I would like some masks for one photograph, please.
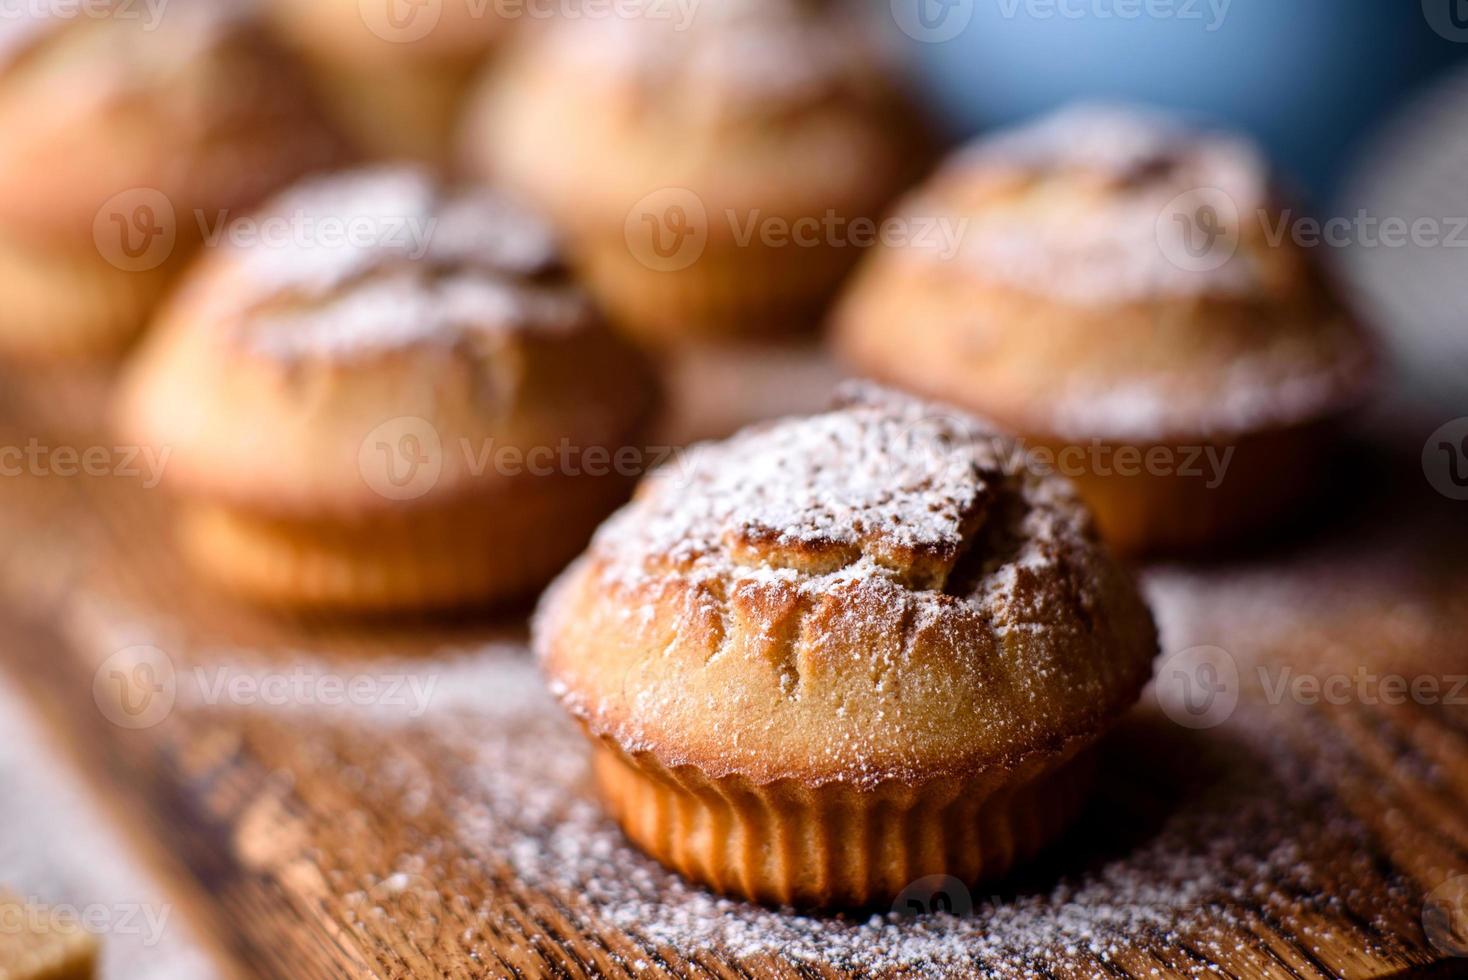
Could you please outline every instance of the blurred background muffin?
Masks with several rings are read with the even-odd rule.
[[[1460,324],[1465,301],[1460,248],[1450,243],[1451,230],[1466,211],[1460,176],[1468,166],[1462,121],[1468,110],[1468,25],[1452,0],[1389,4],[1358,0],[1295,0],[1288,4],[1218,1],[1134,4],[1009,0],[1003,3],[926,4],[925,0],[893,0],[893,35],[906,45],[926,103],[951,134],[964,138],[1028,121],[1078,100],[1110,100],[1181,111],[1256,140],[1296,191],[1290,227],[1344,220],[1350,226],[1344,237],[1310,246],[1322,264],[1337,272],[1392,359],[1383,365],[1393,412],[1393,437],[1421,438],[1446,419],[1468,413],[1468,379]],[[1419,222],[1435,230],[1421,239],[1387,244],[1378,231],[1381,222]],[[1399,414],[1409,404],[1413,421]]]
[[[181,535],[186,552],[210,577],[247,596],[280,605],[372,610],[435,607],[517,598],[533,592],[581,548],[600,519],[622,500],[637,472],[612,452],[636,444],[655,402],[655,387],[640,357],[603,326],[589,300],[565,277],[549,227],[523,209],[487,191],[449,192],[417,170],[386,169],[314,179],[280,196],[238,233],[302,215],[314,238],[242,238],[205,257],[165,311],[122,381],[116,420],[124,438],[171,452],[166,479],[183,500]]]
[[[906,222],[952,227],[930,247],[886,248],[874,253],[835,317],[837,342],[854,366],[868,374],[972,407],[1034,440],[1081,487],[1111,543],[1133,553],[1211,545],[1275,521],[1307,492],[1323,466],[1323,428],[1363,398],[1369,359],[1360,330],[1329,293],[1305,251],[1290,240],[1261,156],[1243,139],[1189,130],[1165,117],[1121,107],[1090,106],[1059,113],[1027,128],[986,138],[962,150],[898,209]]]
[[[86,16],[63,16],[38,4],[0,18],[0,250],[0,293],[8,298],[0,315],[0,354],[52,358],[111,354],[128,343],[185,258],[220,220],[306,173],[341,161],[343,149],[314,107],[294,63],[253,17],[247,4],[214,0],[177,0],[166,5],[105,4]]]
[[[812,323],[820,304],[857,257],[868,225],[925,162],[925,132],[903,92],[891,56],[858,5],[831,0],[728,0],[695,8],[684,21],[674,5],[647,2],[643,16],[568,19],[517,48],[486,78],[466,121],[465,152],[471,170],[527,192],[563,227],[592,287],[620,325],[646,340],[664,343],[694,336],[768,334]]]
[[[501,10],[515,0],[435,0],[429,3],[400,0],[265,0],[281,33],[302,52],[334,117],[369,155],[418,161],[439,166],[446,163],[460,104],[472,75],[488,51],[507,32],[511,21]]]

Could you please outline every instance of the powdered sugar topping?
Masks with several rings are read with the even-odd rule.
[[[249,295],[248,336],[256,350],[278,356],[334,355],[396,347],[438,339],[451,342],[468,329],[503,330],[519,327],[560,327],[584,321],[590,310],[585,300],[556,275],[560,261],[556,238],[547,224],[513,200],[487,191],[450,192],[420,170],[387,168],[311,180],[280,196],[259,215],[246,219],[258,233],[249,246],[236,248],[237,264]]]
[[[701,6],[684,21],[660,4],[649,3],[641,16],[565,21],[552,38],[551,55],[567,64],[599,72],[635,77],[650,91],[657,91],[662,105],[681,104],[710,111],[733,104],[763,107],[807,104],[818,100],[856,74],[866,74],[883,55],[875,36],[866,30],[862,18],[847,11],[831,13],[814,4],[791,0],[768,2],[724,0],[718,4]]]
[[[1117,107],[1083,106],[1060,112],[1034,124],[974,142],[953,160],[938,185],[962,187],[970,174],[1018,171],[1038,181],[1031,189],[1010,201],[987,205],[964,217],[961,260],[990,278],[1074,304],[1117,303],[1163,296],[1248,295],[1261,289],[1259,271],[1246,248],[1213,262],[1181,263],[1170,236],[1181,233],[1172,213],[1186,217],[1204,206],[1235,234],[1268,204],[1269,173],[1256,148],[1240,138],[1191,131],[1166,116]],[[943,214],[954,205],[945,195],[931,202],[919,194],[913,210]],[[1102,182],[1059,183],[1046,178],[1072,179],[1085,174]]]
[[[426,173],[415,169],[377,169],[308,180],[274,199],[255,220],[262,225],[274,217],[283,218],[301,233],[287,241],[239,250],[243,272],[263,291],[322,295],[383,266],[412,262],[431,267],[473,266],[516,276],[532,276],[552,269],[560,260],[555,237],[548,224],[510,199],[485,191],[448,193]]]
[[[886,571],[915,584],[940,584],[980,522],[1002,473],[989,433],[972,420],[917,401],[893,396],[808,418],[780,421],[750,430],[723,443],[697,445],[678,464],[655,473],[632,506],[599,537],[601,547],[634,549],[680,566],[726,562],[746,568],[782,568],[822,574],[853,567]]]
[[[1068,379],[1056,385],[1049,426],[1057,436],[1079,440],[1097,438],[1145,440],[1172,437],[1225,435],[1343,411],[1358,398],[1367,358],[1350,340],[1351,347],[1335,360],[1280,357],[1274,348],[1215,369],[1206,387],[1189,376],[1122,379]]]
[[[733,588],[779,582],[815,594],[854,582],[881,594],[880,604],[962,595],[992,610],[994,630],[1005,631],[1022,594],[1044,578],[1043,569],[1075,557],[1086,538],[1086,518],[1067,484],[1026,470],[1027,461],[1012,440],[962,412],[864,384],[847,384],[839,394],[845,406],[817,416],[783,420],[750,429],[722,443],[701,444],[647,478],[635,500],[604,525],[591,549],[609,580],[628,584],[669,574],[690,580],[718,579]],[[939,614],[924,607],[918,616]]]
[[[1119,183],[1145,179],[1175,167],[1188,166],[1206,170],[1229,188],[1262,197],[1268,171],[1257,149],[1241,137],[1196,131],[1168,113],[1117,104],[1093,103],[1070,106],[1030,123],[977,140],[961,151],[956,163],[961,166],[1003,166],[1043,172],[1082,170],[1097,172]]]
[[[278,357],[333,356],[453,339],[469,330],[501,334],[531,323],[549,326],[581,323],[588,309],[581,295],[563,290],[526,289],[502,281],[461,274],[427,282],[400,272],[366,282],[352,291],[327,299],[321,306],[256,319],[250,327],[254,348]]]

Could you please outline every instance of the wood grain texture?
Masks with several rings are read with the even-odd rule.
[[[521,876],[514,861],[466,839],[461,816],[484,790],[467,742],[433,727],[307,710],[238,711],[180,699],[159,723],[130,730],[100,709],[93,682],[117,652],[142,643],[164,649],[178,674],[223,663],[237,650],[286,672],[303,655],[344,665],[434,663],[441,652],[523,640],[523,609],[493,618],[364,623],[284,617],[231,604],[194,579],[173,557],[167,500],[132,477],[28,474],[0,479],[0,655],[45,705],[84,766],[177,867],[203,905],[196,919],[220,951],[221,970],[265,977],[819,977],[920,974],[919,966],[789,959],[780,952],[660,941],[588,895]],[[1038,949],[977,945],[955,975],[1329,977],[1462,975],[1468,961],[1447,955],[1468,907],[1460,898],[1435,905],[1447,918],[1422,915],[1428,893],[1457,897],[1451,882],[1468,871],[1468,704],[1448,696],[1453,677],[1468,672],[1468,526],[1462,510],[1430,497],[1411,464],[1375,456],[1370,465],[1397,466],[1407,490],[1372,484],[1318,535],[1218,567],[1155,569],[1148,577],[1163,613],[1168,652],[1206,644],[1225,648],[1240,671],[1239,706],[1227,726],[1193,729],[1171,722],[1152,699],[1104,747],[1099,797],[1057,852],[980,902],[976,914],[1014,924],[1032,904],[1052,919],[1054,890],[1107,886],[1107,896],[1152,894],[1160,907],[1112,945]],[[0,396],[0,445],[110,446],[85,385],[58,401],[12,379]],[[1439,696],[1394,704],[1353,693],[1335,703],[1276,691],[1301,677],[1353,677],[1361,673],[1437,678]],[[680,392],[707,391],[712,404],[679,408],[704,435],[748,416],[736,393],[685,379]],[[829,373],[791,356],[765,388]],[[1190,871],[1219,878],[1219,889],[1179,890]],[[1195,907],[1168,907],[1172,895],[1205,895]],[[412,773],[401,785],[382,775]]]

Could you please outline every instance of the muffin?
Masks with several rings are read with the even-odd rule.
[[[187,255],[226,216],[309,172],[340,159],[341,148],[313,109],[292,62],[237,3],[183,0],[151,12],[122,2],[98,13],[66,17],[33,4],[20,16],[0,18],[0,215],[0,290],[8,299],[0,318],[0,354],[50,359],[114,354],[132,338]]]
[[[442,167],[449,161],[452,138],[465,94],[481,61],[511,25],[501,0],[443,0],[429,3],[389,0],[268,0],[271,16],[282,36],[298,49],[311,68],[316,87],[339,124],[373,157],[410,161]]]
[[[1060,834],[1083,800],[1092,744],[1140,695],[1156,648],[1156,629],[1132,581],[1095,540],[1088,517],[1065,480],[1006,469],[1008,443],[971,417],[882,391],[857,389],[834,412],[752,427],[724,443],[698,445],[678,468],[656,471],[547,593],[534,621],[535,647],[554,692],[593,741],[595,775],[609,809],[634,842],[661,861],[716,890],[763,902],[815,907],[885,904],[917,878],[942,873],[970,882],[1000,875]]]
[[[645,340],[661,344],[692,336],[766,334],[809,323],[875,230],[873,220],[923,163],[925,144],[883,49],[868,33],[858,10],[829,0],[729,0],[700,7],[685,21],[655,2],[638,17],[573,19],[558,24],[512,52],[487,76],[468,113],[464,150],[468,168],[522,190],[556,218],[588,280],[616,321]]]
[[[834,315],[834,342],[849,364],[869,376],[979,411],[1023,435],[1033,452],[1079,483],[1104,535],[1120,550],[1135,553],[1196,550],[1275,523],[1306,495],[1325,462],[1328,429],[1363,396],[1369,373],[1368,345],[1289,232],[1291,212],[1275,204],[1267,169],[1252,146],[1232,136],[1191,131],[1169,119],[1123,108],[1086,107],[1060,113],[1024,129],[981,140],[958,153],[898,208],[903,220],[946,227],[955,247],[880,248],[870,255]]]
[[[624,499],[636,474],[620,450],[634,446],[653,407],[655,385],[642,358],[605,328],[588,299],[565,276],[549,227],[521,206],[492,192],[443,189],[421,171],[389,168],[314,179],[280,196],[253,219],[262,229],[287,216],[314,235],[227,246],[206,256],[187,276],[121,380],[117,414],[123,437],[167,454],[163,480],[181,499],[181,545],[202,571],[242,595],[281,605],[367,610],[436,607],[505,600],[531,593],[576,555],[601,519]]]

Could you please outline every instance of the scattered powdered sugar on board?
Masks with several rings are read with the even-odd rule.
[[[1241,955],[1266,971],[1268,944],[1304,959],[1331,949],[1400,958],[1421,897],[1386,861],[1371,835],[1335,792],[1360,766],[1335,729],[1313,715],[1246,700],[1216,729],[1190,730],[1162,719],[1149,696],[1104,744],[1098,793],[1074,830],[1033,868],[1010,881],[975,889],[970,913],[807,915],[725,899],[689,884],[633,848],[595,801],[585,740],[549,696],[529,654],[516,642],[410,660],[358,660],[291,655],[292,668],[343,675],[408,672],[437,681],[427,711],[409,714],[382,703],[356,712],[276,711],[302,755],[361,792],[362,807],[422,831],[411,850],[381,857],[429,882],[470,874],[498,881],[507,865],[518,886],[548,897],[574,930],[621,930],[648,953],[638,972],[654,970],[661,950],[689,959],[708,956],[829,966],[867,976],[1089,976],[1111,963],[1134,975],[1216,975],[1215,963],[1227,963],[1232,975],[1249,975]],[[1377,606],[1432,621],[1432,603],[1401,597],[1420,594],[1421,551],[1371,542],[1364,562],[1334,549],[1308,561],[1220,570],[1160,568],[1146,578],[1164,633],[1164,649],[1211,640],[1252,655],[1346,605],[1373,619]],[[277,660],[221,648],[199,657],[266,673]],[[507,913],[498,897],[453,908],[492,923]],[[470,927],[455,939],[472,949],[484,932]]]
[[[1325,789],[1332,776],[1272,732],[1269,713],[1244,708],[1225,727],[1190,733],[1142,709],[1106,744],[1100,795],[1065,841],[1021,878],[973,893],[971,913],[886,913],[816,916],[725,899],[690,884],[634,849],[594,799],[585,741],[547,696],[529,655],[511,644],[421,663],[418,670],[441,675],[454,695],[417,720],[396,716],[402,728],[376,709],[347,727],[358,758],[377,758],[372,741],[412,733],[411,748],[425,763],[411,766],[383,750],[380,770],[356,774],[411,824],[429,808],[451,815],[452,826],[404,861],[430,881],[441,863],[469,860],[486,869],[508,865],[522,886],[550,895],[579,929],[621,929],[650,951],[665,949],[687,959],[705,955],[826,965],[867,975],[1028,977],[1095,969],[1098,960],[1151,967],[1183,960],[1182,972],[1210,976],[1210,960],[1237,962],[1237,948],[1259,942],[1251,931],[1284,921],[1315,923],[1323,939],[1335,928],[1350,929],[1346,890],[1379,879],[1364,830]],[[1382,885],[1405,905],[1405,886],[1390,880]],[[307,714],[302,739],[320,718]],[[493,918],[498,912],[488,905],[474,914]]]
[[[59,916],[80,921],[96,934],[100,944],[99,975],[103,980],[201,980],[220,975],[201,951],[185,920],[186,911],[173,903],[168,893],[128,857],[130,846],[108,822],[95,797],[70,772],[69,764],[43,741],[44,723],[25,705],[21,693],[0,676],[0,836],[0,889],[52,908]]]
[[[1279,750],[1267,731],[1248,733],[1262,718],[1240,718],[1237,725],[1177,747],[1160,771],[1142,779],[1149,793],[1178,791],[1180,799],[1151,834],[1118,843],[1113,809],[1126,821],[1142,808],[1126,799],[1137,788],[1135,777],[1098,802],[1034,882],[974,897],[972,914],[807,916],[722,898],[686,882],[632,848],[595,801],[583,738],[536,686],[532,662],[503,647],[454,669],[460,689],[482,691],[486,712],[456,707],[428,719],[426,751],[451,760],[453,793],[443,808],[459,814],[456,845],[492,865],[507,860],[523,885],[555,894],[587,927],[612,926],[686,957],[711,952],[743,958],[772,957],[882,974],[952,975],[973,970],[995,977],[1032,976],[1120,956],[1132,947],[1188,943],[1206,956],[1209,942],[1231,942],[1264,911],[1327,911],[1335,902],[1316,879],[1318,863],[1361,848],[1363,830],[1330,801],[1306,761]],[[1133,752],[1154,753],[1158,732],[1143,724],[1112,748],[1110,766],[1118,775],[1136,767]],[[1166,781],[1176,775],[1190,784],[1184,791]],[[1100,855],[1088,853],[1092,835],[1100,841]]]

